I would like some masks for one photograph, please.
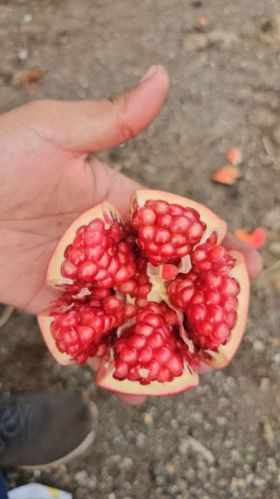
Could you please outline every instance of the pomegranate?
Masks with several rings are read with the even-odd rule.
[[[60,241],[50,262],[47,274],[47,284],[62,291],[61,297],[38,315],[39,325],[50,352],[59,363],[65,365],[75,362],[82,364],[92,357],[97,361],[97,385],[116,392],[131,394],[164,395],[177,393],[198,385],[198,375],[209,368],[220,368],[226,366],[235,354],[245,330],[249,297],[249,279],[242,255],[235,251],[228,252],[221,244],[226,233],[226,223],[207,208],[194,201],[171,194],[149,190],[138,190],[133,197],[129,222],[124,222],[115,208],[107,203],[96,206],[79,217],[70,227]]]

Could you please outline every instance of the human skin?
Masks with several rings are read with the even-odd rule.
[[[62,235],[73,220],[90,207],[106,200],[118,207],[123,216],[127,217],[131,193],[141,185],[111,169],[92,154],[128,141],[148,126],[158,114],[165,100],[169,86],[169,79],[164,67],[154,65],[137,86],[117,98],[97,101],[64,102],[51,100],[34,101],[0,116],[0,160],[1,182],[0,215],[0,302],[10,304],[35,314],[45,307],[56,296],[56,292],[48,288],[45,283],[46,271],[52,253]],[[245,256],[250,276],[255,277],[262,270],[261,256],[229,234],[224,242],[228,249],[239,249]],[[127,397],[131,403],[143,402],[143,397]]]

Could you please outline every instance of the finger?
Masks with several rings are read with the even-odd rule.
[[[240,251],[243,255],[245,259],[248,270],[249,276],[253,278],[257,277],[261,272],[263,268],[262,258],[259,252],[251,248],[245,243],[237,238],[233,234],[228,233],[223,241],[223,245],[226,249],[231,250],[236,250]]]
[[[169,84],[168,76],[165,70],[160,66],[155,66],[149,76],[133,89],[114,99],[92,102],[81,102],[75,103],[75,111],[72,104],[69,105],[69,120],[72,116],[72,126],[68,127],[71,132],[69,146],[77,150],[82,150],[88,152],[97,151],[120,144],[129,140],[135,136],[150,124],[159,112],[167,95]]]
[[[137,86],[117,98],[97,101],[62,102],[58,101],[36,101],[25,106],[26,122],[32,122],[32,126],[38,130],[41,135],[46,136],[67,149],[76,152],[94,152],[118,145],[131,139],[148,126],[155,118],[161,109],[167,94],[169,86],[169,80],[166,70],[161,66],[153,66]]]

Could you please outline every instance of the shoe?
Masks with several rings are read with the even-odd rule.
[[[0,466],[15,466],[41,468],[49,466],[63,464],[78,457],[88,449],[93,441],[97,430],[98,416],[97,408],[94,403],[84,398],[81,394],[76,392],[53,394],[46,392],[17,394],[6,396],[0,396]]]

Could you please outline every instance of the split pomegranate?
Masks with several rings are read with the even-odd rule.
[[[90,358],[98,359],[97,385],[113,391],[131,394],[163,395],[181,392],[198,385],[198,374],[208,369],[224,367],[234,356],[245,330],[249,297],[249,279],[242,255],[236,251],[228,252],[221,244],[226,232],[226,223],[207,208],[191,200],[171,194],[148,190],[138,190],[132,199],[130,221],[124,223],[116,209],[106,202],[82,214],[69,228],[57,246],[47,271],[47,284],[61,290],[61,297],[40,314],[38,318],[42,333],[51,353],[58,362],[65,365],[75,362],[82,364]]]

